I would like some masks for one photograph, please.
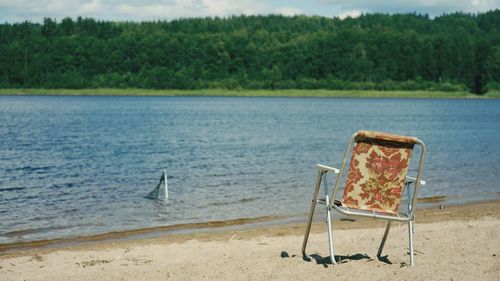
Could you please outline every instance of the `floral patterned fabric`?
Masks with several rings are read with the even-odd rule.
[[[343,203],[346,207],[365,210],[374,211],[392,214],[397,214],[399,209],[401,194],[415,142],[415,138],[375,132],[360,131],[357,134],[347,177]]]

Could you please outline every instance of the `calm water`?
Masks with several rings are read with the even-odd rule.
[[[316,175],[314,165],[319,162],[338,167],[346,141],[358,129],[377,130],[417,136],[427,143],[428,153],[424,174],[428,183],[420,192],[419,197],[442,195],[462,195],[467,198],[488,195],[500,191],[500,100],[348,99],[172,97],[6,97],[0,99],[0,243],[84,235],[147,227],[271,215],[299,215],[307,212]],[[143,198],[156,185],[164,167],[169,173],[170,200],[168,204]]]

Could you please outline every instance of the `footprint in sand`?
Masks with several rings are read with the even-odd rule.
[[[110,260],[92,260],[90,261],[83,261],[75,263],[75,264],[84,268],[87,267],[99,265],[104,264],[110,263],[112,261]]]
[[[151,259],[147,256],[138,256],[140,257],[129,258],[125,259],[132,262],[136,265],[142,265],[153,262],[153,259]]]

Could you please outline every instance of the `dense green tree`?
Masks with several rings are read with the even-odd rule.
[[[489,88],[500,88],[500,10],[479,14],[454,13],[433,18],[417,14],[369,14],[353,19],[299,16],[287,17],[279,15],[259,16],[237,16],[226,18],[201,18],[143,22],[111,22],[79,17],[75,19],[67,17],[58,22],[50,18],[44,19],[42,23],[0,23],[0,87],[86,88],[91,87],[128,87],[173,89],[220,88],[261,88],[278,89],[282,88],[375,89],[386,90],[409,89],[460,90],[466,89],[481,95]]]

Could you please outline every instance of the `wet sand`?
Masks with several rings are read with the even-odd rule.
[[[166,234],[155,238],[125,239],[118,240],[111,237],[75,243],[54,245],[50,247],[29,246],[23,249],[0,249],[0,280],[220,280],[323,280],[327,279],[362,280],[500,280],[500,241],[500,201],[417,210],[415,239],[416,267],[409,267],[407,231],[406,224],[394,223],[381,260],[377,258],[376,254],[384,229],[384,222],[371,219],[359,219],[355,221],[335,221],[334,226],[336,253],[343,263],[333,267],[327,260],[328,255],[326,225],[320,221],[314,223],[308,249],[311,261],[304,260],[300,252],[305,223],[255,227],[236,230],[215,228],[211,231],[186,234]]]

